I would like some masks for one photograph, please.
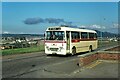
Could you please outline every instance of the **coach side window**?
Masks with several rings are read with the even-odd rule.
[[[81,38],[83,39],[87,39],[88,37],[88,36],[87,32],[81,32]]]
[[[71,32],[72,39],[80,39],[80,37],[79,32]]]
[[[94,33],[89,33],[89,39],[94,39],[95,36]]]
[[[97,39],[97,35],[98,34],[94,33],[94,38]]]

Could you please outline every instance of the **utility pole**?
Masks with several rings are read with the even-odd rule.
[[[101,32],[101,43],[102,41],[102,30]]]

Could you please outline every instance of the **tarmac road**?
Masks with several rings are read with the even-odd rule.
[[[59,63],[73,59],[77,58],[77,56],[70,56],[72,57],[68,56],[70,57],[62,56],[48,56],[45,55],[41,56],[39,58],[39,56],[27,58],[22,59],[18,59],[6,61],[3,61],[2,66],[2,70],[3,78],[8,77],[13,77],[23,74],[33,71],[38,70],[44,69],[44,66],[49,65],[56,64],[54,63]],[[42,54],[44,54],[43,52]]]
[[[15,57],[14,57],[7,59],[7,57],[4,61],[3,59],[2,66],[2,76],[3,78],[7,78],[18,77],[16,78],[25,77],[35,77],[35,78],[39,77],[40,78],[49,76],[47,77],[71,77],[70,75],[66,74],[66,72],[69,73],[71,73],[80,68],[76,65],[76,63],[78,59],[78,55],[72,56],[46,56],[44,52],[41,53],[36,53],[35,56],[33,52],[32,55],[25,54],[27,55],[24,56],[28,55],[27,57],[21,56],[23,55]],[[58,71],[62,71],[61,72],[57,72],[51,73],[52,70],[56,70],[56,72],[58,68],[56,67],[61,67],[62,69]],[[108,46],[106,47],[98,48],[96,51],[98,50],[107,48]],[[60,73],[63,72],[62,74],[57,74],[59,75],[53,76],[57,73]],[[64,66],[58,66],[60,65],[58,64],[62,65],[63,62],[64,64]],[[54,67],[53,67],[50,65],[58,65]],[[27,74],[28,74],[30,75],[28,76],[23,76]],[[37,70],[37,73],[32,73],[35,72],[36,72]],[[41,73],[41,77],[40,75]]]

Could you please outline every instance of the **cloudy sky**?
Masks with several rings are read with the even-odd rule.
[[[118,3],[116,2],[3,2],[2,5],[2,32],[5,33],[35,33],[39,34],[40,33],[44,33],[47,27],[60,25],[63,24],[78,26],[78,27],[83,28],[95,29],[97,30],[110,32],[115,33],[117,33],[118,29]]]

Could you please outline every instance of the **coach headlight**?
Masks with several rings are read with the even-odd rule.
[[[49,51],[50,50],[48,46],[46,46],[47,50]]]

